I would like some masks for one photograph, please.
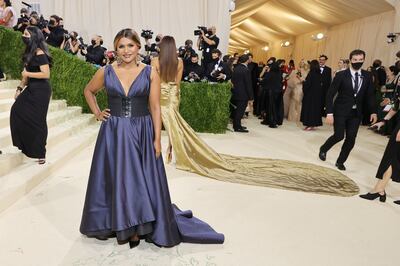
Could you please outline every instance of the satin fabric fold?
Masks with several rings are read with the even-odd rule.
[[[161,108],[163,125],[168,133],[169,139],[172,145],[177,168],[182,170],[192,172],[204,176],[222,181],[253,185],[263,186],[298,191],[339,196],[352,196],[358,194],[359,189],[355,182],[336,170],[308,163],[274,159],[245,157],[235,156],[220,154],[215,151],[202,140],[182,117],[179,112],[180,92],[176,83],[161,83]]]
[[[224,235],[217,233],[206,223],[194,217],[190,211],[181,212],[176,206],[172,205],[162,157],[156,158],[153,141],[154,137],[154,130],[151,115],[144,115],[135,117],[124,117],[112,116],[101,124],[93,156],[80,228],[80,232],[90,237],[110,237],[115,236],[120,241],[124,241],[136,234],[140,235],[160,246],[170,247],[183,242],[210,244],[224,243]],[[108,97],[114,98],[109,107],[112,111],[116,108],[121,108],[121,104],[114,104],[117,98],[126,99],[122,88],[110,66],[106,66],[105,71],[105,85]],[[147,66],[132,85],[127,97],[133,98],[149,96],[151,67]],[[141,105],[137,108],[148,108]],[[146,112],[135,112],[138,114]]]

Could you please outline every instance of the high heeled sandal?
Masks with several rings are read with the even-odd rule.
[[[358,195],[362,198],[368,200],[374,200],[378,198],[379,198],[380,203],[381,202],[385,202],[386,200],[386,193],[385,190],[383,195],[382,196],[379,192],[375,193],[369,193],[361,195]]]

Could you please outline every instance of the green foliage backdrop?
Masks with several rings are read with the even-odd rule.
[[[180,112],[184,118],[195,131],[199,132],[220,133],[224,133],[228,124],[229,116],[230,85],[228,83],[222,84],[192,83],[188,83],[182,82],[181,89],[181,99]],[[96,71],[95,67],[57,48],[50,47],[50,52],[53,59],[50,80],[53,92],[53,99],[66,99],[68,104],[74,106],[81,106],[84,112],[90,112],[83,95],[83,90]],[[10,78],[19,79],[23,66],[21,58],[24,48],[20,33],[5,28],[0,26],[0,67]],[[98,105],[104,108],[106,105],[106,95],[103,89],[97,96]]]

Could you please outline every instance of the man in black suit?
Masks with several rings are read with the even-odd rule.
[[[238,64],[235,68],[232,75],[232,81],[233,85],[232,94],[232,99],[236,107],[235,112],[234,110],[233,127],[235,132],[240,132],[245,133],[249,132],[246,128],[241,125],[241,120],[245,112],[245,110],[249,102],[253,100],[253,90],[251,80],[251,74],[248,68],[249,56],[245,54],[239,57]]]
[[[346,170],[344,163],[347,159],[350,152],[354,146],[356,137],[363,113],[363,104],[364,100],[368,100],[368,106],[371,113],[370,120],[373,124],[377,121],[374,87],[370,73],[360,69],[365,59],[365,52],[361,50],[355,50],[350,53],[350,59],[351,65],[349,69],[343,71],[337,72],[327,94],[326,103],[327,109],[327,114],[326,123],[334,125],[334,133],[320,148],[319,156],[321,160],[325,161],[327,152],[337,143],[344,139],[344,134],[346,137],[339,156],[336,162],[336,167],[340,170]],[[333,103],[333,99],[337,93],[337,98]]]
[[[212,61],[207,65],[206,72],[207,79],[211,82],[225,82],[231,79],[232,73],[232,72],[227,64],[223,62],[222,58],[222,54],[220,50],[216,49],[215,48],[212,52]]]
[[[325,103],[327,92],[331,84],[332,80],[332,72],[330,67],[326,66],[326,62],[328,59],[328,57],[326,55],[322,54],[319,58],[320,69],[322,77],[321,80],[321,89],[323,92],[322,96],[323,96],[322,102]],[[326,109],[325,111],[326,106],[323,104],[322,106],[321,115],[324,116],[326,115]]]

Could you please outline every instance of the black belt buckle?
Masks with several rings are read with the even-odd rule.
[[[122,110],[121,115],[124,117],[131,117],[132,115],[132,109],[131,102],[131,98],[122,98]]]

